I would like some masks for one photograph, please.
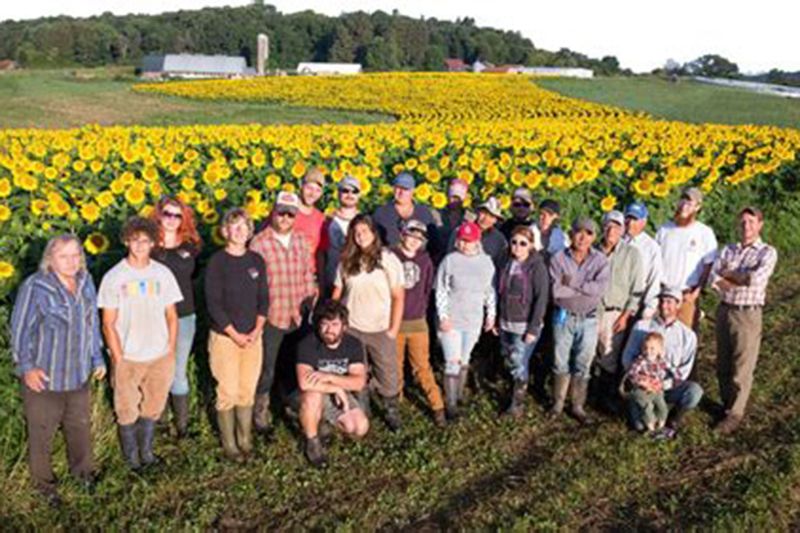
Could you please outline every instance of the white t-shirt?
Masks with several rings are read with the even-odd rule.
[[[120,340],[124,360],[135,362],[149,362],[166,355],[169,347],[169,335],[165,312],[167,306],[182,301],[183,297],[175,277],[167,267],[153,260],[145,269],[134,269],[128,263],[127,259],[123,259],[103,277],[98,294],[98,308],[117,309],[118,313],[115,328]]]
[[[712,264],[716,257],[718,245],[712,229],[699,221],[695,221],[691,225],[684,227],[677,226],[673,221],[668,221],[657,231],[656,240],[661,248],[663,264],[663,283],[668,286],[681,289],[693,288],[699,285],[702,272],[706,266]]]
[[[384,248],[381,259],[382,268],[377,268],[370,273],[362,272],[354,276],[344,276],[341,264],[337,269],[335,286],[344,288],[344,300],[349,312],[349,326],[364,333],[375,333],[387,331],[391,324],[391,294],[393,290],[404,285],[404,269],[402,264],[395,254]]]
[[[273,232],[273,236],[276,240],[282,244],[284,248],[288,249],[292,238],[292,232],[284,234],[280,234],[276,232]]]

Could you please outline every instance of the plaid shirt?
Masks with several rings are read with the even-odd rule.
[[[729,290],[720,290],[722,301],[730,305],[743,306],[763,306],[765,302],[767,285],[777,263],[777,250],[759,239],[749,245],[744,246],[740,243],[733,243],[726,246],[714,263],[711,274],[711,286],[716,288],[716,283],[722,279],[721,271],[725,270],[747,274],[747,284],[735,287]]]
[[[275,236],[272,228],[267,228],[254,237],[250,245],[250,249],[261,256],[266,263],[269,300],[268,323],[277,328],[290,329],[292,325],[298,326],[302,323],[301,308],[303,302],[317,294],[312,265],[309,259],[309,246],[305,238],[297,232],[292,233],[288,248],[283,245]]]

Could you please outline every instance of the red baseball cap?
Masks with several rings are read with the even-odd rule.
[[[462,223],[457,230],[457,239],[469,242],[478,242],[481,238],[481,230],[477,223],[468,221]]]

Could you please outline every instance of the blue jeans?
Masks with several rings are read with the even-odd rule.
[[[196,315],[193,314],[179,319],[178,335],[176,349],[176,360],[174,380],[171,386],[170,393],[174,395],[185,395],[190,393],[187,371],[189,357],[191,352],[196,331]]]
[[[566,320],[560,324],[554,319],[555,358],[554,373],[560,375],[566,375],[570,374],[579,379],[589,380],[591,365],[596,352],[596,348],[598,337],[598,321],[596,316],[589,318],[571,313],[567,313]]]
[[[518,382],[528,382],[530,373],[530,360],[533,353],[538,342],[538,337],[533,343],[524,343],[524,335],[512,333],[504,330],[500,330],[500,336],[501,350],[514,380]]]
[[[445,375],[450,376],[455,376],[459,375],[461,368],[469,365],[471,353],[480,336],[480,330],[472,331],[460,331],[454,329],[446,333],[439,331],[438,335],[444,355],[445,361]]]

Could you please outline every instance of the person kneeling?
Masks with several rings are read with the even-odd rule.
[[[300,421],[306,441],[305,450],[306,457],[314,466],[322,466],[327,460],[318,433],[321,420],[331,424],[347,435],[356,438],[365,436],[369,429],[369,421],[356,395],[366,386],[366,357],[364,345],[356,338],[346,333],[348,318],[347,308],[338,301],[327,301],[319,307],[315,317],[315,333],[309,335],[299,343],[296,368],[300,397]]]

